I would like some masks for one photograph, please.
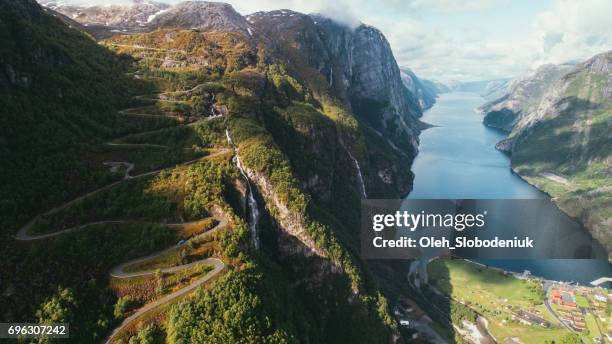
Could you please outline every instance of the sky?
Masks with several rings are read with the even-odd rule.
[[[261,10],[290,9],[305,13],[318,12],[351,26],[365,23],[379,28],[389,41],[399,65],[409,67],[421,77],[446,82],[484,80],[522,75],[546,63],[562,63],[570,61],[582,61],[598,53],[612,49],[612,0],[399,0],[226,0],[239,12],[244,15]],[[129,4],[131,0],[64,0],[63,2],[82,4]],[[176,0],[160,1],[170,3],[180,2]]]

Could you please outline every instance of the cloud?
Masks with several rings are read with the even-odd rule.
[[[584,60],[598,53],[612,49],[612,22],[610,14],[612,13],[612,1],[604,0],[574,1],[562,0],[556,2],[550,9],[538,15],[533,26],[532,43],[535,53],[530,65],[534,66],[545,63],[560,63],[572,60]]]
[[[461,1],[451,0],[387,0],[384,6],[395,12],[399,11],[403,13],[417,12],[442,13],[449,14],[485,10],[503,3],[505,3],[509,0],[465,0]]]
[[[361,22],[358,16],[351,7],[347,7],[343,4],[339,2],[335,2],[327,2],[317,11],[322,15],[332,19],[341,24],[353,29],[359,26]]]

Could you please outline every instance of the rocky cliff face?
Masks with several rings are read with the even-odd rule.
[[[520,120],[521,116],[533,110],[533,107],[537,105],[540,99],[547,90],[553,83],[571,70],[574,67],[570,65],[556,65],[548,64],[540,67],[534,72],[525,76],[520,77],[511,81],[506,85],[504,94],[500,97],[480,107],[480,110],[485,114],[484,123],[485,125],[510,132],[516,123]]]
[[[488,82],[484,88],[480,93],[481,96],[487,100],[494,100],[499,98],[506,94],[508,86],[511,80],[503,79],[498,80],[493,80]]]
[[[402,84],[398,67],[388,43],[380,31],[367,25],[361,25],[356,28],[349,28],[319,15],[308,15],[286,10],[268,12],[259,12],[249,15],[247,19],[256,32],[267,37],[280,52],[286,56],[290,66],[299,66],[303,75],[315,74],[324,78],[319,81],[320,93],[328,92],[341,101],[357,120],[365,138],[366,151],[356,152],[355,147],[363,145],[355,141],[355,137],[340,136],[341,144],[347,148],[356,166],[360,166],[365,182],[365,191],[377,193],[382,197],[391,195],[400,196],[409,191],[412,177],[409,172],[397,168],[397,161],[404,161],[408,165],[416,154],[418,143],[419,123],[417,119],[422,113],[417,100]],[[319,177],[319,182],[325,184],[323,179]]]
[[[319,15],[312,15],[315,25],[322,30],[322,39],[329,54],[329,59],[323,68],[327,67],[330,71],[328,80],[332,86],[341,91],[344,87],[348,96],[353,104],[358,104],[364,102],[375,101],[382,105],[381,113],[384,121],[402,121],[401,126],[409,133],[414,134],[414,118],[422,116],[416,97],[406,90],[402,82],[399,69],[388,42],[382,33],[376,28],[363,24],[353,29],[347,27]],[[333,77],[335,73],[337,79],[334,84]],[[371,116],[370,113],[363,116]]]
[[[418,100],[420,106],[423,110],[431,108],[435,104],[438,93],[438,89],[433,82],[426,82],[422,80],[410,69],[406,67],[400,68],[402,81],[406,87]]]
[[[192,29],[204,31],[221,31],[240,32],[244,34],[249,34],[249,25],[243,16],[238,13],[228,4],[215,2],[193,1],[187,1],[179,3],[149,19],[147,27],[153,30],[159,28],[166,27],[186,29]]]
[[[521,109],[521,113],[512,129],[508,139],[497,145],[511,154],[513,169],[532,183],[550,194],[558,205],[570,215],[580,219],[596,238],[610,250],[612,246],[611,218],[612,210],[611,190],[612,180],[612,90],[612,51],[596,56],[578,65],[556,81],[542,84],[538,82],[530,82],[516,83],[517,87],[522,84],[532,85],[535,93],[545,90],[538,101],[525,105],[518,101],[513,102],[513,109]],[[554,78],[559,71],[552,67],[546,67],[544,75]]]

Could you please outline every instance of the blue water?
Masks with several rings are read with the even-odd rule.
[[[423,121],[436,126],[422,132],[420,136],[420,151],[411,168],[415,174],[414,188],[407,198],[416,199],[527,199],[547,198],[547,196],[521,179],[510,171],[510,159],[495,149],[495,144],[505,137],[504,133],[485,127],[482,123],[482,117],[474,110],[485,102],[483,98],[473,93],[454,92],[441,95],[435,106],[424,114]],[[564,281],[571,281],[586,284],[602,276],[612,276],[612,265],[604,260],[569,260],[481,260],[482,263],[517,272],[528,270],[534,275],[548,279]]]

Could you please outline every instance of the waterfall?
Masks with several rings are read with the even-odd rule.
[[[330,75],[329,86],[331,87],[333,84],[333,67],[330,67]]]
[[[360,185],[361,192],[364,199],[366,199],[367,195],[364,180],[361,171],[360,166],[357,160],[351,153],[348,149],[345,149],[353,162],[356,168],[358,178]]]
[[[250,180],[243,167],[240,159],[237,153],[237,149],[230,135],[228,127],[225,131],[228,143],[231,145],[235,153],[234,158],[237,166],[240,172],[246,180],[248,188],[248,201],[249,221],[249,227],[251,234],[251,238],[252,244],[257,250],[260,245],[259,240],[258,229],[257,227],[260,215],[258,203],[257,203]]]

